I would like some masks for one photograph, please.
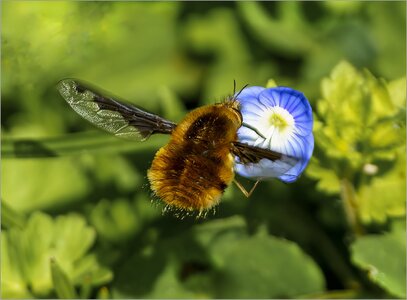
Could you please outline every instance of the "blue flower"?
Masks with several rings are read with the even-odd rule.
[[[266,88],[253,86],[245,89],[236,97],[241,105],[241,111],[243,118],[243,125],[238,131],[238,140],[243,143],[275,151],[296,159],[295,165],[284,159],[274,162],[267,159],[263,159],[254,164],[240,164],[238,158],[236,158],[235,170],[239,175],[250,178],[260,180],[270,178],[277,178],[284,182],[294,182],[301,174],[308,164],[314,148],[314,140],[312,132],[313,122],[312,109],[306,97],[300,92],[287,87]]]

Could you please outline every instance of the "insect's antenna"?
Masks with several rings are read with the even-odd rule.
[[[240,91],[236,94],[237,95],[233,97],[236,98],[237,98],[246,87],[250,85],[249,84],[245,84],[247,85],[244,85]]]
[[[236,91],[236,81],[234,78],[233,83],[234,81],[233,95],[235,95]]]

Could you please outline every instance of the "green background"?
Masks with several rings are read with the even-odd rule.
[[[1,288],[3,298],[370,298],[406,298],[405,197],[406,6],[404,2],[74,2],[2,1],[1,15],[1,110],[2,156],[1,175]],[[85,80],[117,96],[178,123],[189,109],[215,103],[233,92],[233,79],[240,88],[245,84],[265,86],[284,85],[302,91],[310,101],[314,111],[315,151],[309,166],[298,182],[287,185],[275,180],[261,183],[250,199],[246,199],[234,185],[229,187],[215,213],[201,219],[163,214],[160,201],[152,197],[145,174],[157,150],[169,140],[167,136],[155,136],[143,143],[123,141],[98,130],[78,116],[57,93],[55,86],[59,80],[68,77]],[[250,186],[250,180],[239,179],[246,186]]]

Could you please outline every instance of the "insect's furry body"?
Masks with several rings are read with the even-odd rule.
[[[169,143],[158,151],[148,172],[148,176],[153,192],[166,203],[170,206],[189,211],[201,211],[209,209],[217,204],[225,189],[232,181],[234,177],[233,166],[233,157],[231,153],[231,143],[237,140],[237,130],[241,125],[241,117],[230,107],[226,104],[202,106],[190,112],[178,125],[174,130]]]

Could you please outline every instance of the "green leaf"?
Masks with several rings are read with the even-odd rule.
[[[50,262],[52,279],[53,285],[57,295],[60,299],[73,299],[78,298],[78,296],[70,280],[65,273],[59,266],[55,259],[51,258]]]
[[[407,87],[406,86],[406,77],[403,77],[396,80],[389,82],[388,87],[389,93],[392,100],[393,104],[397,106],[405,109],[406,99],[406,94],[405,92]]]
[[[102,238],[106,239],[112,242],[118,242],[125,241],[134,236],[140,228],[140,221],[133,206],[127,201],[123,199],[117,199],[113,201],[101,200],[92,211],[90,217],[92,223]]]
[[[340,192],[340,181],[334,171],[327,168],[322,167],[319,162],[317,158],[311,157],[311,162],[306,171],[307,176],[312,177],[310,178],[318,179],[317,188],[320,190],[325,192],[329,194],[336,194]]]
[[[149,294],[148,298],[154,298],[163,299],[161,298],[170,299],[185,299],[208,298],[208,295],[196,293],[185,288],[182,283],[179,279],[178,268],[176,263],[170,261],[162,271],[155,281],[154,288],[151,294]]]
[[[111,281],[111,273],[100,266],[95,258],[84,264],[83,259],[94,242],[95,234],[93,228],[87,226],[84,219],[76,214],[70,214],[53,219],[49,216],[40,212],[36,212],[31,215],[23,229],[13,227],[2,233],[2,239],[6,241],[2,247],[2,261],[6,262],[1,265],[2,274],[7,274],[6,288],[2,290],[4,297],[11,297],[16,291],[14,287],[20,286],[31,290],[34,295],[42,297],[49,294],[53,286],[52,282],[51,269],[49,264],[51,258],[58,261],[58,265],[71,282],[77,283],[84,273],[95,278],[94,285]],[[28,293],[28,289],[23,292]]]
[[[88,254],[80,258],[75,262],[73,270],[71,276],[75,285],[84,285],[97,286],[109,282],[113,279],[113,275],[112,271],[105,267],[100,265],[97,258],[95,254],[91,253],[93,254]]]
[[[406,298],[406,235],[405,230],[396,232],[383,234],[384,235],[370,235],[359,238],[353,243],[351,247],[353,263],[367,272],[369,279],[379,285],[393,295],[400,298]]]
[[[3,202],[5,201],[1,201],[1,224],[3,228],[3,226],[6,228],[16,227],[20,228],[20,229],[24,227],[26,221],[25,216],[17,212],[13,209],[6,203]]]
[[[217,268],[216,285],[217,283],[217,298],[289,298],[298,296],[303,294],[320,292],[324,290],[324,281],[323,274],[313,260],[302,252],[302,250],[294,243],[263,234],[251,237],[243,237],[235,239],[219,239],[211,248],[211,252],[215,260]]]
[[[370,182],[363,185],[360,188],[357,192],[358,214],[363,223],[368,223],[376,222],[383,223],[390,217],[401,217],[405,216],[406,210],[406,172],[405,168],[406,160],[405,147],[401,147],[398,152],[398,159],[396,160],[395,167],[382,176],[375,176]]]
[[[63,215],[56,218],[53,225],[54,229],[53,244],[55,255],[61,265],[63,261],[74,262],[83,256],[90,248],[94,242],[95,238],[95,230],[87,225],[85,219],[81,216],[77,214],[71,214],[67,215]]]
[[[8,234],[7,235],[4,230],[1,234],[1,273],[2,277],[1,284],[1,298],[33,298],[33,296],[30,292],[27,285],[26,281],[21,271],[20,272],[20,267],[15,263],[19,261],[18,253],[16,251],[16,247],[11,243],[10,245],[10,238]]]

